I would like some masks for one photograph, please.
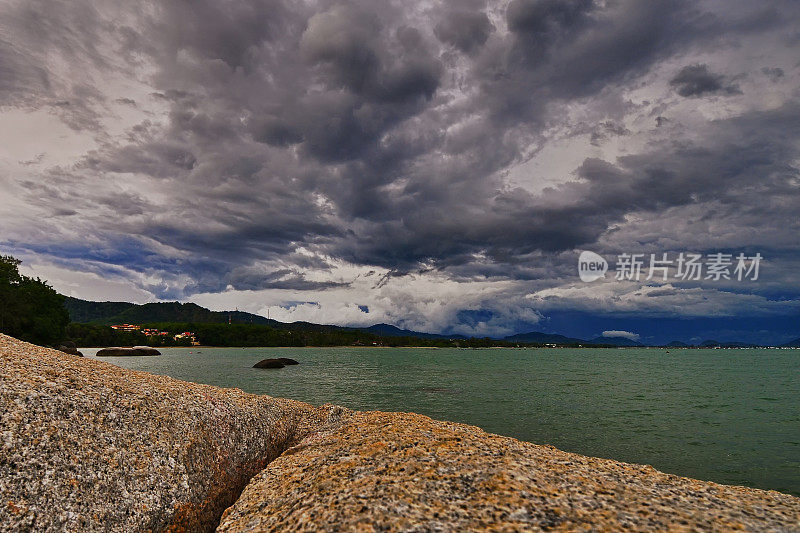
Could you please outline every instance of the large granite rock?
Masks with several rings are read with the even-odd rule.
[[[491,434],[471,426],[438,421],[413,413],[347,413],[343,426],[335,431],[313,434],[274,461],[252,480],[235,504],[227,510],[217,531],[226,533],[280,531],[624,531],[739,531],[800,531],[800,499],[780,493],[699,481],[658,472],[651,467],[587,457]]]
[[[169,528],[190,531],[213,531],[224,509],[231,505],[252,475],[311,430],[329,423],[328,411],[293,401],[247,394],[238,389],[222,389],[124,369],[99,360],[79,358],[0,335],[0,531],[161,531]]]
[[[167,377],[126,370],[101,361],[72,356],[0,335],[0,531],[210,531],[319,531],[610,530],[753,530],[800,531],[800,499],[788,495],[739,487],[730,487],[664,474],[648,467],[586,457],[486,433],[477,428],[401,413],[359,413],[329,406],[317,408],[302,403],[178,381]]]

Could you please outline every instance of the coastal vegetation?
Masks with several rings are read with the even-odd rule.
[[[65,305],[73,322],[84,323],[92,323],[108,325],[125,323],[136,324],[159,322],[206,323],[218,323],[223,324],[233,323],[275,325],[281,323],[255,314],[239,311],[212,311],[193,303],[167,302],[150,303],[139,305],[127,302],[97,302],[68,297],[65,301]]]
[[[69,315],[64,306],[64,298],[44,281],[38,278],[33,278],[20,274],[18,268],[21,261],[9,255],[0,255],[0,333],[4,333],[29,342],[42,345],[52,345],[64,339],[66,327],[70,320]]]
[[[190,339],[176,339],[172,336],[149,336],[137,331],[119,331],[105,325],[76,323],[72,322],[66,327],[66,337],[77,345],[84,347],[131,346],[146,345],[164,347],[171,347],[190,346]]]
[[[224,347],[266,347],[341,346],[385,346],[392,347],[411,346],[475,348],[497,346],[516,346],[512,343],[486,338],[453,339],[443,338],[421,338],[410,336],[384,336],[372,334],[359,329],[301,323],[297,324],[284,324],[282,328],[258,324],[230,324],[179,322],[147,322],[142,324],[142,329],[149,328],[172,332],[192,331],[200,345]],[[67,328],[67,337],[78,345],[84,347],[145,345],[156,346],[190,346],[189,339],[175,339],[171,336],[148,336],[138,331],[117,331],[106,325],[71,323]]]

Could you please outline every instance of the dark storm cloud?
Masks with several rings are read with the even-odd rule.
[[[732,199],[758,190],[765,194],[783,195],[799,173],[796,167],[786,164],[798,154],[795,141],[800,135],[800,125],[791,118],[800,110],[795,102],[774,110],[746,113],[739,116],[710,122],[704,131],[705,141],[695,143],[671,141],[657,151],[621,157],[615,166],[600,160],[586,160],[578,172],[595,191],[585,196],[592,198],[598,208],[609,209],[614,207],[625,209],[625,203],[647,208],[716,199]]]
[[[231,4],[205,0],[160,2],[141,13],[117,2],[71,2],[51,11],[45,3],[19,3],[13,13],[15,45],[0,41],[0,96],[2,103],[29,109],[48,106],[74,128],[97,133],[98,142],[77,161],[29,180],[26,201],[54,213],[74,212],[75,228],[103,243],[131,250],[112,259],[138,272],[178,271],[187,277],[185,292],[270,288],[317,290],[341,284],[307,280],[299,269],[326,271],[337,260],[409,274],[432,268],[460,279],[537,279],[548,275],[528,264],[596,241],[634,212],[653,213],[714,199],[765,211],[762,227],[771,228],[784,215],[766,208],[767,201],[792,192],[798,133],[791,123],[792,105],[709,123],[700,138],[687,139],[673,115],[661,111],[656,119],[660,138],[647,140],[652,132],[624,122],[626,110],[634,107],[621,93],[645,86],[660,70],[668,73],[662,83],[686,97],[741,93],[730,78],[684,58],[708,49],[733,50],[743,36],[786,32],[798,10],[784,3],[782,16],[749,17],[746,2],[717,14],[694,2],[512,0],[509,4],[453,2],[439,6],[365,1],[310,3],[244,0]],[[531,145],[545,146],[553,129],[565,124],[574,105],[592,109],[585,130],[590,145],[573,178],[535,193],[504,181],[507,170],[527,159]],[[105,132],[104,113],[121,107],[126,114],[142,110],[143,118],[117,137]],[[646,140],[623,157],[602,159],[587,151],[609,145],[613,136]],[[91,77],[63,71],[45,59],[59,49],[66,63],[85,68]],[[118,94],[114,76],[131,77],[146,86],[134,94]],[[150,287],[160,295],[181,294],[172,282]],[[775,81],[782,77],[776,62],[762,73]],[[135,246],[117,236],[140,235]],[[612,96],[622,111],[611,110]]]
[[[455,9],[449,9],[442,15],[442,19],[434,28],[434,34],[443,42],[451,45],[464,53],[472,54],[485,44],[489,36],[495,29],[485,12],[475,9]]]
[[[376,264],[390,256],[395,264],[408,264],[431,257],[440,257],[443,265],[470,262],[469,254],[479,249],[511,270],[509,259],[539,250],[558,252],[593,243],[613,225],[622,221],[628,213],[649,212],[651,217],[670,207],[720,201],[733,206],[748,206],[738,216],[757,215],[759,227],[778,229],[794,209],[800,209],[796,186],[798,171],[788,163],[798,156],[795,140],[800,136],[800,130],[794,118],[799,109],[794,105],[769,112],[757,113],[712,123],[704,133],[708,141],[701,144],[667,142],[650,152],[620,158],[615,164],[597,159],[587,159],[578,170],[579,181],[570,182],[536,197],[518,189],[495,195],[488,209],[482,210],[480,223],[470,219],[470,211],[442,213],[431,210],[417,220],[406,220],[401,227],[384,227],[388,234],[373,233],[375,241],[353,241],[350,246],[364,246]],[[761,235],[762,247],[774,246],[768,235]],[[350,252],[353,257],[367,252]]]
[[[681,1],[662,1],[644,2],[626,1],[607,3],[603,9],[599,3],[588,1],[515,0],[509,4],[505,14],[509,33],[506,39],[487,43],[485,52],[476,59],[473,71],[482,88],[483,105],[487,106],[496,127],[511,126],[516,124],[541,125],[549,105],[578,98],[585,98],[642,74],[658,62],[681,50],[687,50],[701,43],[712,43],[729,29],[713,15],[699,12],[694,3]]]
[[[382,34],[386,28],[372,13],[340,5],[327,12],[314,15],[309,21],[300,43],[301,49],[313,66],[321,66],[326,73],[325,83],[333,87],[342,87],[364,100],[382,103],[400,103],[430,97],[437,88],[440,66],[429,50],[418,30],[407,25],[391,29],[392,36],[387,39]]]
[[[589,13],[594,7],[594,3],[590,0],[579,0],[567,2],[560,0],[513,0],[509,3],[506,13],[507,23],[509,30],[535,48],[546,45],[564,36],[578,31],[589,19]]]
[[[710,94],[724,94],[729,95],[742,93],[738,85],[728,82],[725,76],[710,72],[708,66],[704,64],[697,64],[683,67],[670,81],[670,85],[672,85],[681,96],[688,97],[695,97]]]
[[[45,93],[49,87],[49,78],[46,70],[34,64],[14,47],[10,42],[0,39],[0,104],[5,105],[20,104],[37,94]]]
[[[231,272],[230,280],[233,285],[242,290],[279,289],[301,291],[323,290],[334,287],[348,286],[346,282],[318,281],[307,280],[302,273],[295,270],[286,268],[268,272],[258,268],[246,268],[238,267]]]
[[[304,140],[304,136],[300,129],[286,121],[276,117],[266,117],[253,122],[251,126],[251,134],[256,141],[280,147],[297,144]]]
[[[105,99],[96,82],[100,81],[89,76],[89,72],[125,70],[131,72],[119,58],[131,28],[114,25],[118,32],[111,41],[102,29],[112,23],[101,12],[100,4],[84,2],[55,3],[44,0],[31,0],[27,2],[8,0],[0,15],[4,39],[0,40],[0,105],[13,105],[27,110],[47,109],[56,114],[73,130],[99,133],[102,129],[101,120]],[[115,9],[120,16],[127,11],[124,5]]]
[[[172,52],[188,51],[208,60],[220,60],[233,69],[242,67],[248,70],[256,67],[258,48],[267,42],[280,38],[285,31],[300,21],[288,7],[286,2],[275,0],[223,3],[211,0],[174,0],[159,4],[158,18],[152,27],[153,35],[159,37],[157,44]]]
[[[761,70],[763,74],[767,76],[771,81],[775,82],[784,77],[785,72],[782,68],[776,67],[763,67]]]

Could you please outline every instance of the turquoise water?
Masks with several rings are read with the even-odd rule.
[[[662,471],[729,484],[747,485],[800,495],[800,350],[739,350],[596,349],[486,349],[482,350],[386,348],[199,348],[190,349],[164,349],[161,357],[102,358],[123,367],[158,373],[185,380],[241,389],[249,392],[291,398],[316,404],[333,403],[360,410],[412,411],[443,419],[477,425],[488,431],[583,454],[652,465]],[[259,359],[278,356],[296,358],[302,364],[277,370],[251,369]],[[97,350],[84,349],[88,356]]]

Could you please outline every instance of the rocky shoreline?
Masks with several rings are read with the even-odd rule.
[[[800,499],[778,492],[720,485],[662,473],[650,467],[582,456],[483,432],[477,428],[405,413],[353,412],[334,406],[316,407],[303,403],[175,380],[31,345],[0,334],[0,531],[307,531],[594,530],[699,530],[800,531]]]

